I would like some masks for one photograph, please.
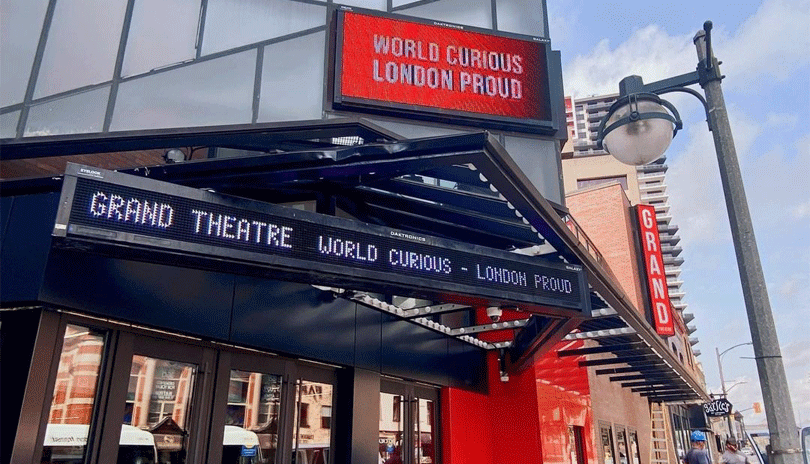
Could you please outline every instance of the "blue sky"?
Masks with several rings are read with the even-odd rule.
[[[617,93],[620,78],[636,73],[649,82],[693,71],[698,61],[692,39],[707,19],[713,21],[713,46],[724,76],[723,89],[776,325],[797,422],[810,426],[810,221],[810,53],[810,0],[766,0],[761,2],[707,1],[608,2],[547,0],[552,46],[562,52],[566,95],[581,96]],[[668,99],[677,106],[685,123],[667,152],[667,181],[674,223],[680,226],[684,261],[682,276],[689,311],[695,313],[699,351],[709,391],[721,392],[715,352],[751,340],[713,143],[699,102],[691,96],[677,94]],[[740,381],[729,393],[730,400],[745,416],[746,425],[765,425],[765,415],[746,410],[761,398],[755,362],[751,346],[738,347],[722,356],[727,388]]]

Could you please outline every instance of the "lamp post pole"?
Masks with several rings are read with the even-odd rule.
[[[710,35],[700,30],[694,38],[700,65],[708,77],[700,82],[706,96],[707,112],[716,150],[723,189],[727,207],[756,361],[770,434],[773,464],[800,464],[798,435],[783,363],[746,197],[736,152],[721,87],[722,76],[717,68],[719,64],[712,54]],[[703,28],[710,30],[712,24],[707,22]]]
[[[658,96],[662,94],[677,91],[691,94],[703,103],[707,119],[714,141],[737,261],[770,435],[772,452],[770,456],[772,464],[800,464],[799,440],[786,377],[744,188],[721,86],[722,75],[719,70],[719,63],[713,55],[711,43],[711,22],[707,21],[694,38],[699,62],[696,71],[644,85],[640,76],[629,76],[620,81],[620,96],[600,123],[597,147],[604,148],[619,160],[628,164],[643,164],[651,162],[663,154],[682,123],[675,107]],[[706,97],[687,86],[700,83]]]
[[[724,397],[728,400],[728,390],[726,389],[723,372],[721,359],[724,354],[731,350],[740,346],[749,345],[753,342],[745,342],[733,346],[725,350],[721,353],[718,347],[716,347],[717,362],[719,371],[722,392]],[[735,435],[731,414],[727,417],[728,421],[729,431],[731,438],[736,438]]]

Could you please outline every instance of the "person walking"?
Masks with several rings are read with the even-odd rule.
[[[747,456],[746,456],[738,450],[738,442],[732,438],[728,438],[725,443],[725,450],[721,457],[721,464],[748,464],[749,462]]]
[[[701,431],[696,430],[690,433],[690,439],[692,447],[686,454],[683,460],[685,464],[711,464],[711,459],[708,451],[706,448],[706,435]]]

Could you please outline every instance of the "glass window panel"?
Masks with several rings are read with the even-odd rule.
[[[202,48],[204,55],[282,36],[325,25],[326,19],[326,8],[322,6],[287,0],[209,0],[206,15]],[[301,56],[313,54],[311,49],[304,52]]]
[[[505,147],[521,169],[532,182],[544,198],[562,205],[561,188],[561,175],[559,165],[558,144],[551,140],[543,140],[518,137],[506,136]]]
[[[282,381],[282,376],[262,373],[231,370],[223,443],[223,454],[222,463],[246,464],[275,463],[278,444],[278,426]]]
[[[612,435],[612,429],[609,427],[600,427],[601,434],[602,456],[602,464],[614,464],[613,440]]]
[[[638,436],[636,432],[630,432],[630,456],[632,464],[641,464],[640,456],[640,452],[638,440]]]
[[[461,24],[483,28],[492,29],[492,11],[490,2],[471,2],[468,0],[442,0],[396,11],[405,14],[424,18]]]
[[[189,413],[192,398],[197,366],[190,364],[148,357],[140,355],[133,355],[125,413],[119,455],[128,447],[124,440],[124,432],[134,435],[151,430],[160,462],[169,462],[173,464],[181,464],[186,462]]]
[[[0,138],[12,138],[16,136],[16,128],[20,114],[20,111],[15,111],[0,115]]]
[[[337,3],[344,5],[360,7],[363,8],[387,11],[387,0],[339,0]]]
[[[48,0],[0,0],[0,57],[0,76],[2,76],[2,85],[0,85],[0,107],[22,102],[25,94],[43,23]]]
[[[401,406],[404,402],[404,396],[381,392],[380,397],[379,445],[379,458],[380,462],[387,463],[402,462],[403,423],[404,425],[403,409]]]
[[[120,85],[110,130],[123,130],[250,123],[252,116],[252,107],[256,60],[255,49],[240,53],[128,81]]]
[[[296,385],[296,394],[297,402],[294,418],[294,462],[301,462],[317,464],[324,464],[329,463],[329,452],[331,444],[331,427],[323,427],[321,415],[324,411],[323,407],[328,407],[331,421],[331,412],[333,393],[333,385],[304,380],[300,380]]]
[[[435,404],[433,401],[419,398],[415,404],[414,434],[413,446],[414,448],[414,462],[422,464],[432,464],[436,462],[434,445],[435,441]]]
[[[121,31],[127,0],[74,0],[57,2],[34,94],[35,99],[87,85],[99,83],[111,80],[119,45]]]
[[[385,120],[366,118],[366,119],[405,138],[412,138],[435,137],[447,135],[453,135],[463,133],[459,130],[446,128],[436,125],[429,126],[427,125],[420,125],[408,123],[402,123]]]
[[[134,7],[122,71],[124,77],[144,72],[167,65],[184,61],[195,57],[196,53],[195,47],[200,11],[200,0],[136,0]]]
[[[627,446],[627,441],[626,432],[623,430],[617,430],[617,449],[619,461],[620,464],[629,464]]]
[[[104,346],[104,337],[102,333],[80,326],[68,325],[65,332],[43,447],[42,463],[83,462],[92,416]]]
[[[39,136],[61,134],[96,132],[102,131],[110,89],[108,86],[98,89],[37,105],[30,108],[28,119],[24,136]]]
[[[419,2],[422,0],[393,0],[392,4],[393,8],[397,8],[402,6],[405,5]]]
[[[324,66],[323,55],[319,52],[313,54],[313,50],[322,50],[325,43],[325,33],[320,32],[280,43],[268,45],[265,49],[261,87],[261,96],[258,119],[263,122],[274,121],[312,119],[322,118],[323,102]]]
[[[498,30],[522,34],[545,37],[546,36],[543,6],[544,2],[541,0],[497,0],[496,6],[497,12]]]

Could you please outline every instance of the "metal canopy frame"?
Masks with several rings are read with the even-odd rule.
[[[619,356],[645,356],[624,367],[596,370],[597,375],[625,373],[677,379],[688,399],[707,398],[704,390],[678,362],[649,324],[629,302],[610,271],[589,243],[581,242],[564,208],[546,201],[494,137],[484,132],[408,141],[361,118],[336,119],[264,124],[38,137],[0,140],[2,162],[45,157],[96,154],[201,146],[243,150],[247,156],[205,159],[124,169],[120,172],[272,203],[313,200],[319,213],[336,214],[340,209],[361,221],[523,253],[543,259],[580,265],[585,269],[591,290],[592,317],[558,319],[536,315],[494,324],[471,324],[450,327],[438,323],[433,316],[439,313],[473,311],[471,306],[439,302],[415,308],[401,308],[373,296],[332,288],[323,289],[485,349],[503,350],[504,370],[513,371],[527,367],[534,353],[548,349],[561,339],[597,341],[599,349],[590,354],[613,353]],[[59,190],[62,180],[56,176],[0,181],[0,196]],[[475,334],[495,333],[497,342],[486,342]],[[629,364],[619,358],[611,364]],[[587,355],[583,352],[562,355]]]
[[[593,318],[582,323],[577,331],[566,336],[566,340],[590,340],[594,346],[576,349],[559,351],[557,355],[561,357],[572,356],[580,357],[579,366],[584,367],[601,366],[619,366],[595,369],[595,375],[609,375],[610,382],[620,382],[620,386],[649,399],[651,401],[674,402],[689,402],[706,401],[707,395],[697,382],[684,369],[662,342],[663,350],[655,342],[661,340],[655,335],[646,335],[631,327],[626,317],[611,309],[593,310]],[[597,358],[585,358],[589,355],[597,355]],[[649,325],[643,328],[652,331]]]
[[[552,205],[541,196],[493,136],[485,132],[415,140],[402,140],[397,136],[361,119],[343,119],[292,123],[44,137],[0,141],[4,161],[59,156],[115,153],[192,146],[226,147],[242,151],[245,156],[207,159],[123,169],[119,172],[271,203],[286,203],[312,199],[319,213],[334,214],[343,211],[364,222],[530,255],[537,259],[578,264],[577,252],[568,248],[560,235],[569,231],[559,214],[561,207]],[[590,299],[586,301],[587,311],[561,316],[543,316],[528,314],[519,320],[475,325],[474,306],[435,301],[436,312],[427,306],[404,310],[374,296],[347,289],[318,287],[324,291],[388,313],[456,339],[489,350],[504,349],[510,366],[524,366],[536,351],[549,348],[590,315]],[[2,196],[60,189],[61,179],[53,177],[39,180],[21,179],[1,181]],[[444,326],[432,315],[452,311],[467,311],[466,323]]]

